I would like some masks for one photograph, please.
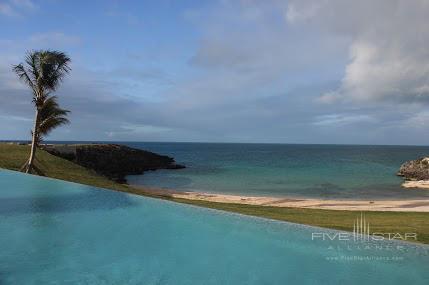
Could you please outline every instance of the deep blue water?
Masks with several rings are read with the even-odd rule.
[[[129,183],[180,190],[267,196],[293,196],[297,197],[371,199],[396,198],[404,199],[429,197],[429,190],[407,189],[401,188],[402,179],[395,174],[403,162],[429,154],[429,147],[423,146],[368,146],[346,145],[305,145],[271,144],[227,144],[205,143],[126,143],[130,146],[145,149],[174,157],[178,163],[186,164],[187,168],[182,170],[163,170],[152,172],[148,172],[140,176],[128,176]]]
[[[273,221],[173,203],[56,180],[0,170],[0,285],[17,284],[189,284],[375,284],[428,284],[429,246],[393,241],[373,241],[369,242],[312,240],[312,233],[319,232],[334,234],[339,232],[289,223]]]

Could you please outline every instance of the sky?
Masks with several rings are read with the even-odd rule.
[[[423,0],[277,0],[145,1],[122,1],[0,0],[0,140],[29,139],[34,115],[30,90],[12,73],[12,65],[23,61],[26,51],[48,49],[65,51],[72,59],[72,70],[56,93],[62,107],[71,111],[70,124],[53,131],[48,140],[149,141],[286,143],[383,144],[427,145],[429,141],[429,30],[428,25],[429,1]]]

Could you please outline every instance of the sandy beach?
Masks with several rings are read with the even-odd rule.
[[[231,195],[196,192],[180,192],[172,190],[154,189],[144,188],[144,191],[159,195],[164,195],[176,198],[195,200],[214,202],[253,205],[264,206],[283,207],[306,208],[318,209],[335,210],[366,211],[387,211],[410,212],[429,212],[429,199],[397,200],[344,200],[322,199],[313,199],[307,198],[302,199],[282,197],[284,198],[272,197],[250,196]]]
[[[416,188],[425,189],[429,189],[429,181],[427,180],[419,180],[413,181],[409,180],[411,181],[405,181],[402,185],[402,187],[407,188]]]
[[[341,210],[345,210],[378,211],[396,211],[419,212],[429,212],[429,200],[354,200],[335,200],[313,199],[299,199],[287,198],[265,197],[244,196],[217,194],[187,192],[185,193],[176,193],[172,194],[172,197],[215,202],[231,203],[266,206],[283,207],[310,208],[318,209]]]

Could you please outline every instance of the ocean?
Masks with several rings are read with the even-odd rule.
[[[127,180],[131,184],[186,191],[192,191],[227,194],[286,197],[307,198],[344,199],[415,199],[429,197],[429,190],[417,189],[406,189],[401,187],[402,179],[395,174],[403,162],[421,157],[429,154],[429,146],[388,146],[354,145],[309,145],[287,144],[243,144],[221,143],[182,143],[126,142],[128,146],[139,148],[174,157],[177,163],[186,165],[187,169],[175,170],[160,170],[143,173],[145,175],[128,176]]]

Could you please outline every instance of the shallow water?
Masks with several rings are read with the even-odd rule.
[[[377,241],[368,242],[312,240],[312,233],[319,232],[334,234],[339,232],[287,223],[278,222],[179,204],[111,191],[8,171],[0,170],[0,284],[331,284],[428,284],[429,274],[427,267],[429,260],[429,247],[397,242]],[[366,260],[356,260],[355,258],[370,258]]]
[[[130,183],[135,184],[174,189],[184,191],[198,191],[231,194],[270,196],[286,196],[339,199],[397,199],[429,198],[429,190],[407,190],[400,187],[402,179],[395,174],[403,162],[429,154],[429,147],[417,146],[364,146],[342,145],[298,145],[276,144],[223,144],[201,143],[126,143],[131,146],[173,156],[177,162],[185,164],[188,168],[181,170],[161,170],[127,178]]]

